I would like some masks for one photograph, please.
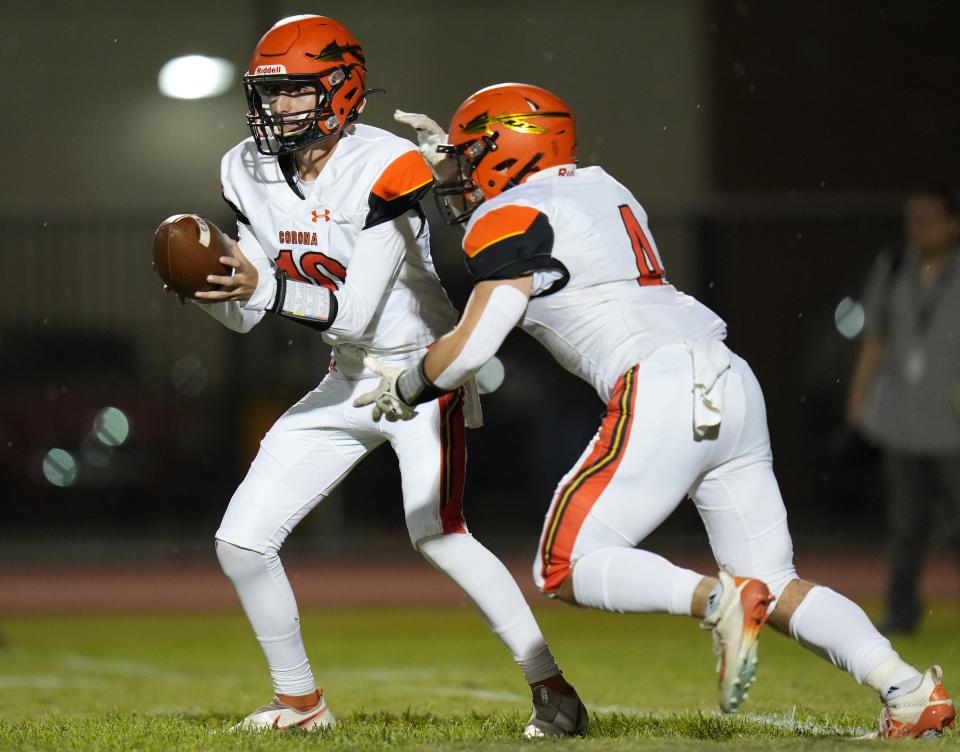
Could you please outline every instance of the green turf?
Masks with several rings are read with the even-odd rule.
[[[0,619],[0,750],[192,750],[309,748],[470,750],[557,747],[597,750],[682,748],[767,750],[782,747],[844,750],[876,742],[852,742],[846,737],[874,726],[879,704],[868,690],[787,640],[769,632],[762,641],[760,676],[740,717],[722,717],[716,712],[709,636],[692,620],[675,617],[623,616],[550,605],[537,612],[555,653],[593,713],[591,739],[528,742],[518,736],[529,709],[526,688],[507,654],[470,609],[376,609],[303,612],[304,629],[314,669],[341,724],[334,731],[316,734],[221,734],[225,727],[268,699],[271,693],[260,650],[239,612],[223,614],[99,615]],[[950,688],[960,679],[960,610],[935,608],[919,635],[896,642],[904,658],[921,666],[940,661]],[[953,733],[928,748],[960,750],[960,733]]]

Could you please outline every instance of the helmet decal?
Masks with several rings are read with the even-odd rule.
[[[357,44],[339,45],[335,40],[328,44],[318,53],[314,54],[305,52],[304,56],[312,60],[326,62],[339,61],[343,61],[345,54],[349,54],[358,59],[361,63],[365,64],[365,59],[361,47]]]
[[[286,69],[284,65],[280,64],[272,64],[268,65],[258,65],[253,74],[257,76],[264,75],[271,75],[286,74]]]
[[[530,121],[534,118],[557,117],[572,119],[572,115],[568,112],[555,111],[557,112],[506,113],[490,117],[487,111],[477,116],[462,127],[461,132],[465,134],[491,133],[491,125],[501,125],[515,132],[540,135],[548,132],[551,127],[536,124]]]

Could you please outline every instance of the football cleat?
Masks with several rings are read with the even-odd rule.
[[[946,728],[955,728],[956,711],[954,704],[941,683],[942,673],[941,667],[935,665],[924,673],[918,687],[897,697],[884,702],[880,718],[878,737],[887,739],[896,738],[912,738],[940,736]]]
[[[724,713],[734,713],[747,695],[747,691],[755,679],[757,668],[757,645],[759,633],[768,616],[768,607],[774,599],[765,583],[757,579],[736,577],[722,570],[719,574],[721,591],[717,605],[701,623],[702,628],[712,629],[714,652],[718,658],[717,670],[719,677],[719,706]]]
[[[230,731],[270,730],[311,730],[336,726],[335,718],[321,695],[319,704],[313,708],[305,711],[300,711],[282,702],[276,697],[268,704],[257,709],[231,728]]]
[[[566,695],[546,686],[540,685],[533,689],[533,712],[524,729],[524,736],[528,738],[572,736],[582,736],[587,733],[589,717],[586,709],[577,694]]]

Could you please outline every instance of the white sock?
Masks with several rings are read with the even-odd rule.
[[[922,674],[904,661],[895,653],[875,668],[866,676],[864,683],[877,691],[883,700],[890,700],[916,689],[922,680]]]
[[[232,581],[256,636],[266,656],[276,693],[296,696],[311,694],[316,686],[302,640],[297,604],[276,550],[268,549],[264,555],[217,539],[216,546],[218,558],[225,573]]]
[[[446,534],[421,540],[417,545],[419,551],[428,561],[452,579],[470,599],[490,628],[510,651],[523,672],[527,683],[533,683],[561,673],[530,610],[515,581],[506,568],[496,557],[469,534]]]
[[[662,557],[640,549],[611,547],[593,551],[578,559],[573,569],[574,587],[577,602],[585,606],[622,613],[668,613],[678,615],[691,615],[693,592],[704,577],[696,572],[678,567]]]
[[[789,622],[789,634],[806,647],[852,675],[859,683],[866,684],[882,694],[898,683],[902,687],[921,677],[917,671],[900,660],[889,641],[879,633],[859,606],[845,597],[826,587],[817,586],[812,588],[797,608]],[[878,674],[876,670],[882,666],[888,667]]]

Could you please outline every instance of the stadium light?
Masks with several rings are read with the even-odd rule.
[[[234,84],[235,72],[233,64],[227,60],[203,55],[189,55],[172,59],[163,65],[159,72],[158,85],[161,92],[168,97],[178,99],[198,99],[218,96],[224,93]]]
[[[844,297],[837,305],[834,315],[834,322],[837,330],[844,338],[853,339],[859,335],[865,323],[865,314],[863,305],[849,297]]]
[[[78,471],[77,463],[73,455],[68,451],[58,448],[52,448],[45,455],[42,462],[42,470],[44,478],[52,485],[60,487],[67,487],[73,484],[76,479]]]
[[[110,447],[118,447],[125,443],[130,433],[130,421],[124,412],[115,407],[106,407],[97,414],[94,425],[94,436],[103,444]]]

